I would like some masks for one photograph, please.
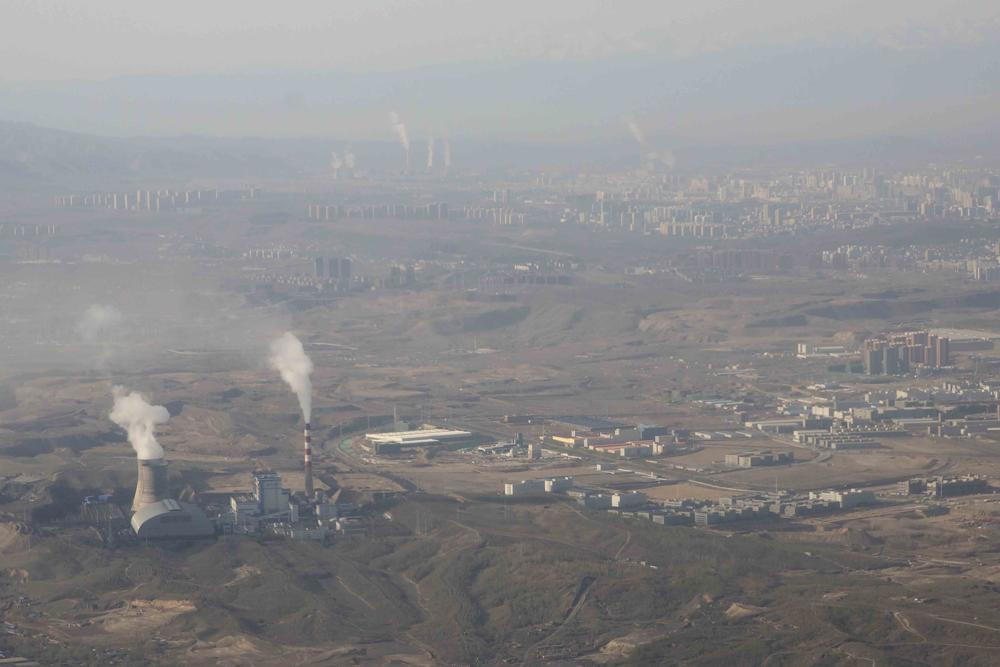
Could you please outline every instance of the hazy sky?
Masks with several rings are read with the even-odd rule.
[[[667,141],[764,143],[896,135],[985,135],[1000,129],[1000,4],[995,0],[683,0],[269,0],[170,0],[4,0],[0,20],[0,118],[83,132],[122,136],[190,134],[394,140],[386,114],[397,110],[416,138],[447,132],[454,137],[559,141],[628,140],[624,117],[636,117],[647,133]]]
[[[876,43],[896,48],[935,48],[945,45],[975,45],[997,35],[1000,13],[995,0],[754,0],[739,2],[712,0],[353,0],[295,0],[288,2],[253,0],[174,0],[158,3],[133,0],[4,0],[0,30],[0,80],[100,79],[129,74],[180,74],[229,72],[260,68],[383,70],[431,64],[478,61],[581,60],[634,52],[688,55],[744,47],[784,45]]]

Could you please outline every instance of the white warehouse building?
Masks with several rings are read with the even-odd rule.
[[[431,428],[411,431],[402,431],[379,433],[369,433],[364,436],[372,445],[396,445],[403,447],[425,446],[466,441],[471,439],[473,434],[468,431]]]

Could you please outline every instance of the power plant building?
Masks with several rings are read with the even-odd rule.
[[[254,472],[253,477],[254,495],[257,502],[257,508],[260,513],[265,515],[277,513],[288,510],[288,493],[282,489],[280,477],[276,472]]]
[[[187,503],[182,503],[172,499],[164,499],[142,506],[133,516],[131,522],[133,530],[140,539],[183,539],[213,537],[215,533],[215,526],[197,506]]]

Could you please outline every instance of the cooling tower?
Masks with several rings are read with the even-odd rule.
[[[307,421],[304,431],[304,463],[305,493],[306,497],[311,499],[313,496],[313,487],[311,457],[311,426]]]
[[[132,509],[133,513],[145,505],[169,498],[167,471],[167,462],[162,459],[138,459],[138,477]]]

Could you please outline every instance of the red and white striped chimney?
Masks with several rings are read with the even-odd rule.
[[[304,432],[304,464],[305,492],[306,496],[311,499],[313,495],[312,465],[311,462],[311,424],[306,422]]]

